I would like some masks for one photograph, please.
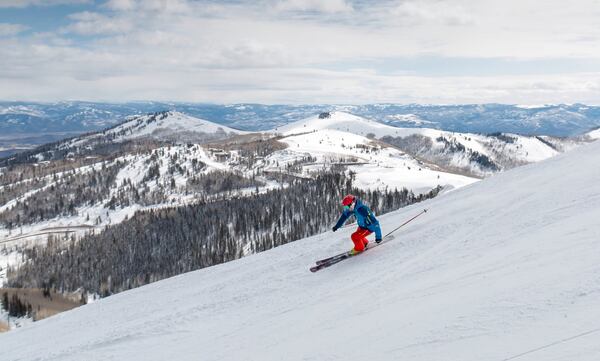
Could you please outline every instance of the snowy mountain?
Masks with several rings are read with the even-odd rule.
[[[359,135],[332,129],[324,129],[319,131],[287,136],[279,141],[288,145],[286,149],[275,152],[265,159],[270,164],[281,165],[287,163],[291,163],[304,156],[310,156],[314,158],[314,162],[303,167],[306,172],[315,171],[326,166],[345,165],[350,171],[354,172],[358,184],[365,188],[401,188],[405,187],[417,193],[424,193],[437,186],[442,186],[447,190],[461,187],[476,182],[477,178],[456,174],[435,165],[416,159],[402,151]]]
[[[275,128],[275,131],[287,135],[298,134],[317,131],[325,129],[329,129],[347,132],[365,136],[368,134],[381,137],[381,136],[406,131],[404,128],[394,127],[345,112],[336,111],[334,112],[324,112],[296,122],[291,123],[281,127]]]
[[[0,161],[0,165],[5,164],[10,164],[16,159],[29,159],[34,158],[38,161],[43,161],[62,158],[67,155],[71,156],[90,154],[109,144],[118,144],[133,140],[142,141],[176,142],[181,143],[192,143],[197,144],[226,139],[238,135],[249,134],[247,132],[227,127],[222,125],[174,111],[164,111],[144,115],[128,117],[125,121],[99,132],[94,132],[71,138],[67,140],[51,143],[34,148],[21,154],[17,154]]]
[[[338,111],[327,112],[274,129],[289,138],[312,132],[306,139],[323,139],[321,133],[325,130],[334,130],[379,140],[395,147],[413,157],[429,163],[447,171],[452,171],[476,177],[486,176],[499,171],[549,158],[576,146],[579,142],[575,140],[541,136],[526,136],[498,133],[488,135],[450,132],[425,128],[409,128],[395,127],[347,113]],[[344,136],[339,136],[338,144],[344,143]]]
[[[102,133],[105,135],[115,136],[116,141],[143,137],[164,138],[168,138],[173,136],[180,137],[184,135],[197,134],[220,134],[224,137],[233,134],[247,134],[245,132],[227,127],[208,121],[186,115],[179,112],[169,111],[156,116],[157,117],[147,116],[135,117],[127,122],[108,130]]]
[[[554,104],[530,106],[494,104],[453,105],[427,105],[413,104],[404,106],[390,105],[385,105],[381,107],[374,105],[365,105],[369,110],[364,113],[379,111],[381,118],[385,117],[385,121],[393,122],[395,117],[412,113],[428,123],[420,126],[458,132],[481,133],[494,133],[499,132],[531,135],[570,136],[582,134],[593,127],[599,114],[597,107],[580,104]],[[352,111],[357,114],[364,114],[360,112]]]
[[[210,140],[214,140],[223,139],[238,134],[246,134],[247,132],[237,130],[208,121],[189,116],[175,111],[168,111],[146,115],[132,117],[123,123],[97,134],[74,139],[72,144],[85,143],[92,139],[100,139],[118,142],[135,139],[144,138],[149,138],[159,140],[169,140],[185,142],[204,142]]]
[[[28,102],[0,102],[0,129],[3,134],[24,133],[35,134],[53,132],[87,132],[99,130],[118,123],[127,116],[138,115],[162,110],[166,108],[150,107],[148,103],[143,106],[144,110],[140,109],[141,104],[118,104],[83,102],[32,103]]]
[[[413,104],[320,105],[203,104],[191,103],[132,102],[119,104],[82,102],[39,103],[17,102],[0,102],[0,130],[1,134],[52,132],[86,132],[97,131],[119,123],[128,116],[140,115],[167,110],[177,111],[227,126],[248,131],[265,131],[291,123],[321,112],[342,111],[397,127],[423,127],[463,133],[510,133],[534,135],[567,136],[580,135],[600,125],[600,107],[580,104],[556,104],[531,106],[498,104],[436,105]]]
[[[587,137],[588,136],[593,139],[600,139],[600,128],[596,129],[587,133]]]
[[[513,169],[426,202],[380,217],[385,232],[427,207],[429,212],[403,228],[388,243],[313,275],[307,269],[317,259],[348,249],[351,229],[315,236],[232,262],[175,277],[113,296],[1,336],[0,341],[3,357],[10,360],[86,360],[129,359],[162,360],[168,357],[180,360],[322,360],[326,359],[355,360],[563,360],[594,361],[600,359],[598,281],[600,274],[598,244],[600,209],[600,145],[599,141],[539,163]]]

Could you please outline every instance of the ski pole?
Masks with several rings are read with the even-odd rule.
[[[396,231],[400,228],[407,224],[421,215],[427,212],[427,209],[425,209],[418,214],[402,224],[390,232],[386,234],[383,238],[385,238],[387,237]]]

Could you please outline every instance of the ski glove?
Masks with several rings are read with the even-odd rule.
[[[375,242],[379,244],[380,243],[382,242],[382,239],[376,239]]]

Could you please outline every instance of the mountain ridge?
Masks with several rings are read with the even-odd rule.
[[[0,130],[6,134],[40,132],[59,132],[72,131],[87,132],[102,129],[119,122],[131,115],[140,115],[167,110],[175,110],[227,126],[248,131],[262,131],[278,127],[322,112],[333,111],[344,111],[391,125],[407,127],[426,127],[458,132],[483,133],[505,132],[529,135],[569,136],[582,134],[600,125],[600,107],[581,104],[554,104],[531,107],[524,107],[519,105],[501,104],[431,105],[421,104],[309,105],[211,104],[155,102],[106,103],[80,102],[39,103],[25,102],[0,102]]]

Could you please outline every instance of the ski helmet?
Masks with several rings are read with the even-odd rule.
[[[352,195],[347,195],[343,198],[342,203],[343,206],[348,206],[352,204],[355,200],[355,197]]]

